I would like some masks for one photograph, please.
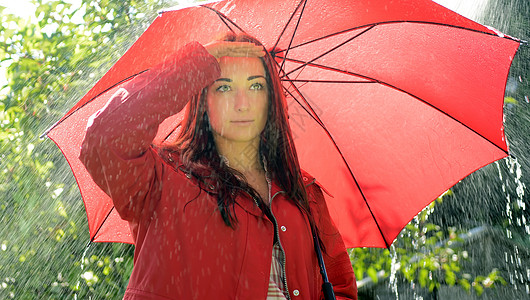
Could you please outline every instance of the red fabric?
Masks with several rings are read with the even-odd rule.
[[[411,219],[429,203],[467,175],[487,164],[506,156],[508,152],[503,127],[503,95],[510,64],[518,47],[518,42],[459,15],[429,0],[333,0],[227,0],[206,4],[220,13],[204,7],[194,7],[162,13],[131,48],[79,102],[48,135],[56,142],[66,156],[79,184],[87,210],[91,238],[95,241],[112,241],[133,242],[127,226],[112,209],[111,201],[92,180],[77,157],[88,117],[103,106],[116,90],[116,84],[163,61],[190,41],[209,42],[220,32],[236,26],[218,16],[225,15],[246,32],[262,41],[267,49],[293,49],[277,53],[278,63],[284,67],[284,85],[289,94],[289,115],[301,166],[319,180],[332,197],[325,197],[330,213],[342,236],[347,247],[387,247]],[[177,115],[159,127],[159,138],[169,134],[175,127]],[[324,125],[325,131],[312,117],[318,118]],[[310,63],[300,69],[301,61]],[[297,32],[290,40],[295,27]],[[316,79],[322,82],[305,82]]]
[[[167,117],[179,111],[190,97],[218,77],[220,73],[217,61],[198,44],[194,42],[172,56],[169,61],[135,78],[116,92],[104,108],[98,111],[89,121],[80,157],[96,183],[111,197],[120,216],[129,222],[135,245],[135,264],[124,299],[265,299],[268,289],[274,233],[274,226],[248,197],[239,196],[234,211],[239,221],[235,230],[225,225],[218,210],[215,198],[200,189],[197,183],[180,170],[176,171],[177,165],[168,165],[151,144],[157,131],[158,124]],[[317,299],[320,295],[322,281],[307,219],[290,200],[286,198],[277,185],[273,183],[271,192],[274,196],[271,207],[279,226],[285,226],[287,231],[280,231],[280,239],[286,254],[286,267],[288,286],[292,299]],[[304,172],[311,207],[327,252],[324,256],[330,281],[334,286],[337,299],[356,299],[356,285],[350,261],[343,242],[329,215],[323,195],[313,178]],[[295,289],[300,293],[293,297]]]

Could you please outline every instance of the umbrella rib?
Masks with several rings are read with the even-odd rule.
[[[286,89],[285,89],[294,100],[309,114],[326,133],[329,138],[345,164],[351,177],[355,181],[356,186],[360,193],[374,221],[387,248],[390,248],[390,245],[387,240],[383,233],[381,228],[361,188],[343,154],[329,131],[322,122],[318,116],[311,114],[308,109],[304,107],[294,95]],[[310,108],[314,112],[311,106],[296,86],[293,85],[298,94]]]
[[[367,24],[360,26],[354,27],[329,34],[297,45],[290,48],[293,49],[331,37],[345,33],[351,31],[359,29],[366,27],[373,27],[379,25],[393,24],[402,23],[407,23],[422,24],[443,26],[470,31],[483,34],[499,37],[523,43],[526,42],[507,35],[500,36],[497,34],[492,33],[464,27],[454,25],[435,22],[417,21],[411,21],[402,20],[398,21],[393,21],[379,22]],[[286,50],[282,50],[277,52],[280,53]]]
[[[374,81],[358,81],[338,80],[315,80],[297,79],[280,79],[283,81],[295,82],[310,83],[378,83]]]
[[[96,95],[82,105],[66,116],[59,120],[51,126],[43,133],[38,137],[42,139],[49,134],[48,133],[65,120],[91,102],[103,94],[115,87],[141,74],[149,70],[149,69],[138,72],[112,85]]]
[[[321,54],[307,62],[301,62],[304,64],[294,69],[289,71],[286,75],[287,76],[292,73],[307,65],[312,63],[314,61],[326,55],[339,48],[348,43],[359,36],[367,32],[375,27],[375,25],[372,26],[368,28],[367,28],[361,32],[343,42]],[[285,56],[283,57],[284,61],[288,59],[285,54]]]
[[[290,39],[289,44],[285,52],[285,53],[284,57],[286,57],[288,54],[289,50],[290,50],[295,36],[297,31],[305,9],[307,1],[303,1],[304,4],[301,11],[292,35]],[[282,61],[282,63],[280,67],[282,70],[285,64],[285,58]],[[285,30],[287,27],[287,26],[283,29]],[[277,41],[278,44],[279,40],[279,38]],[[294,12],[293,15],[294,17]]]
[[[343,70],[336,68],[310,62],[306,62],[304,61],[291,58],[286,58],[286,60],[293,62],[302,64],[302,66],[296,68],[298,69],[302,67],[309,66],[316,67],[322,69],[341,73],[358,77],[366,79],[376,83],[382,83],[382,82],[373,78],[363,75],[349,71]],[[292,71],[285,75],[286,76],[287,76],[292,73]],[[288,81],[293,81],[295,80],[288,79]]]
[[[229,18],[225,15],[217,10],[208,6],[202,5],[200,6],[208,9],[216,13],[221,20],[228,28],[231,32],[235,33],[234,31],[226,21],[230,22],[231,24],[239,30],[244,33],[246,33],[245,31]]]
[[[87,245],[88,246],[94,241],[96,237],[103,225],[110,216],[112,212],[115,208],[115,206],[112,206],[108,213],[97,229],[93,237],[92,237]]]
[[[285,87],[284,88],[284,89],[300,106],[303,109],[309,114],[311,118],[323,128],[324,128],[324,126],[318,118],[313,114],[315,114],[313,109],[310,106],[311,110],[310,112],[308,109],[309,108],[304,107],[299,101],[294,94]],[[307,100],[300,94],[299,90],[295,87],[295,90],[297,90],[297,93],[303,98],[305,103],[307,103]]]
[[[308,105],[311,110],[311,112],[308,111],[297,99],[285,86],[286,85],[282,85],[284,89],[294,100],[298,102],[303,109],[314,119],[314,121],[318,123],[323,127],[323,125],[320,120],[316,118],[317,114],[316,113],[308,103],[306,99],[301,94],[301,93],[298,88],[294,85],[292,80],[290,80],[283,69],[279,69],[282,73],[283,71],[283,76],[287,78],[288,79],[281,79],[281,81],[286,82],[286,81],[290,82],[292,87],[297,91]],[[278,62],[274,61],[278,67],[279,67]],[[308,83],[304,83],[304,85],[306,84]],[[282,76],[279,77],[282,78]]]
[[[320,68],[338,72],[370,80],[371,83],[378,83],[396,90],[407,94],[416,99],[429,106],[457,122],[474,133],[490,143],[499,149],[506,154],[510,156],[509,152],[504,149],[486,137],[470,127],[441,109],[428,102],[421,98],[409,92],[399,88],[398,87],[386,82],[362,75],[347,71],[338,69],[331,67],[293,59],[286,59],[293,62],[303,63],[304,65],[308,65]],[[286,81],[290,81],[288,78]],[[287,78],[288,74],[285,75]]]
[[[286,90],[291,96],[304,110],[310,114],[313,119],[317,122],[326,133],[333,144],[335,148],[341,157],[349,172],[351,177],[354,181],[376,225],[387,248],[390,248],[390,245],[387,240],[383,233],[382,229],[379,224],[359,184],[351,169],[344,156],[331,134],[315,112],[305,97],[301,92],[296,86],[297,85],[292,84],[297,93],[303,100],[309,108],[313,114],[309,113],[309,112],[299,101],[292,93]],[[288,77],[288,75],[285,76]]]
[[[295,15],[295,14],[303,3],[305,8],[305,2],[306,4],[307,0],[302,0],[297,6],[291,15],[289,19],[282,30],[277,39],[272,49],[276,49],[281,39],[281,38],[287,29],[287,28],[291,22]],[[301,19],[301,16],[300,17]]]

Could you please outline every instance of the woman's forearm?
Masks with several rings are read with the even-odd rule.
[[[167,117],[180,111],[191,97],[216,79],[220,73],[218,62],[199,43],[192,43],[180,50],[163,63],[154,67],[124,84],[112,95],[106,105],[90,118],[80,154],[80,158],[96,184],[112,199],[117,210],[123,219],[130,220],[137,218],[144,209],[157,196],[154,187],[157,183],[156,157],[150,147],[160,123]]]
[[[123,85],[120,89],[109,101],[104,108],[99,111],[92,117],[87,130],[87,136],[82,148],[103,146],[106,148],[110,147],[126,159],[140,156],[146,151],[155,135],[159,124],[166,118],[178,112],[183,108],[190,98],[218,77],[220,72],[216,59],[212,56],[198,43],[191,43],[181,49],[164,62],[152,68]],[[95,139],[95,143],[89,143]]]

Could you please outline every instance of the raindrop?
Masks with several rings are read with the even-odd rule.
[[[399,300],[398,288],[397,279],[397,271],[399,270],[400,266],[400,265],[397,260],[398,260],[398,255],[395,248],[393,244],[392,244],[390,249],[391,259],[392,257],[391,264],[391,271],[389,280],[389,284],[393,293],[395,293],[396,299],[397,300]]]
[[[88,244],[85,249],[82,256],[81,261],[81,266],[80,264],[81,271],[81,273],[84,269],[86,257],[86,255],[91,244]],[[80,283],[80,279],[78,277],[78,281],[77,281],[75,290],[76,292],[74,295],[74,299],[77,300],[77,293],[79,290]],[[84,273],[79,277],[82,278],[83,278]]]

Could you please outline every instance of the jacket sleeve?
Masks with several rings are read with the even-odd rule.
[[[186,104],[190,98],[220,76],[220,69],[216,59],[212,56],[198,43],[194,42],[185,46],[166,60],[124,84],[109,100],[104,107],[90,117],[87,126],[86,135],[81,147],[80,158],[95,182],[109,195],[121,217],[130,221],[139,216],[147,205],[153,205],[152,201],[160,195],[159,185],[160,171],[156,167],[156,152],[151,145],[160,123],[166,118],[179,112]]]
[[[357,288],[356,281],[350,259],[341,236],[338,230],[331,219],[323,194],[319,186],[315,182],[309,190],[309,198],[313,200],[311,209],[315,220],[324,249],[322,249],[324,261],[328,278],[333,287],[336,299],[353,299],[357,300]]]

